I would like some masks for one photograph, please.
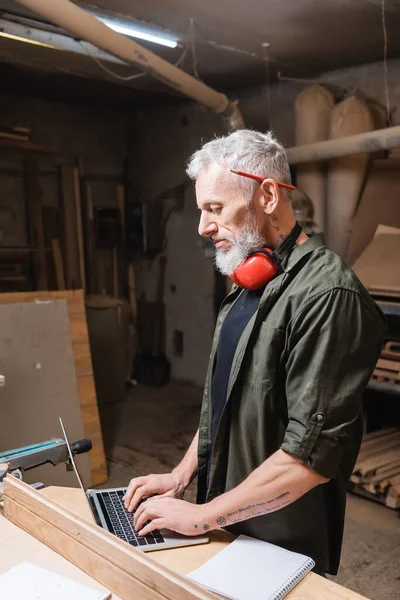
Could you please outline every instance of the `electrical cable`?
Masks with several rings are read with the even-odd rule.
[[[123,76],[118,74],[104,65],[101,60],[100,60],[93,54],[89,44],[83,43],[83,40],[78,40],[80,45],[82,46],[91,58],[95,61],[98,66],[108,74],[119,80],[124,81],[129,81],[143,77],[144,77],[148,74],[146,72],[133,74],[128,76]],[[173,66],[179,66],[184,59],[186,55],[187,51],[187,47],[185,45],[182,52],[178,60]]]
[[[108,74],[119,80],[124,81],[129,81],[140,78],[147,75],[147,73],[138,73],[127,76],[123,76],[116,73],[112,70],[105,66],[93,53],[89,45],[82,42],[82,40],[78,40],[80,45],[81,45],[98,66]]]

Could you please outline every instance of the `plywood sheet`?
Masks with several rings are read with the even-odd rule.
[[[63,418],[71,440],[82,439],[84,435],[71,340],[67,304],[65,299],[47,302],[0,305],[0,354],[3,372],[7,380],[7,387],[3,390],[0,408],[0,443],[3,451],[48,440],[54,437],[60,437],[61,433],[58,421],[59,415]],[[77,483],[74,474],[66,471],[64,464],[55,466],[47,464],[26,473],[26,482],[42,481],[47,485],[68,485],[74,487]],[[86,486],[91,484],[89,459],[87,454],[79,457],[79,465]]]
[[[389,158],[376,160],[372,164],[370,172],[355,216],[352,225],[352,235],[350,241],[347,261],[351,266],[361,254],[373,237],[378,223],[400,227],[400,206],[399,197],[400,175],[400,150],[393,150]]]
[[[364,251],[354,264],[352,268],[367,289],[372,292],[376,292],[400,295],[400,270],[399,266],[400,246],[400,228],[397,233],[378,233]]]
[[[81,412],[84,431],[84,435],[92,440],[93,447],[89,455],[89,461],[92,479],[92,485],[98,485],[107,481],[107,471],[94,381],[89,344],[84,300],[82,290],[76,291],[50,291],[4,294],[0,294],[0,304],[58,300],[64,298],[67,302],[70,331]]]

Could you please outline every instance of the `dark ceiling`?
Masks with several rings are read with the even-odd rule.
[[[145,0],[97,0],[95,7],[92,2],[78,2],[86,8],[115,13],[123,17],[138,20],[168,30],[177,36],[184,47],[188,39],[194,42],[196,62],[189,47],[180,66],[192,74],[196,67],[200,77],[208,84],[221,91],[230,91],[259,86],[275,79],[278,71],[287,76],[309,78],[330,70],[383,60],[384,36],[382,21],[382,2],[384,2],[388,55],[388,59],[400,56],[400,0],[249,0],[240,2],[236,0]],[[123,82],[106,73],[91,57],[35,47],[0,37],[0,75],[9,88],[37,93],[44,90],[49,94],[62,95],[73,86],[75,95],[87,100],[129,106],[176,99],[171,91],[147,76],[130,82]],[[183,48],[170,49],[145,42],[145,46],[172,63],[182,58]],[[22,6],[11,0],[0,0],[0,10],[28,14]],[[112,65],[121,74],[135,73],[135,67]],[[263,42],[270,44],[266,51],[262,46]],[[268,58],[268,74],[266,68],[265,51]],[[191,17],[194,25],[189,35]]]

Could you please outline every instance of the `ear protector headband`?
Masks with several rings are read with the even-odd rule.
[[[230,277],[235,284],[245,289],[256,290],[262,288],[277,275],[282,269],[281,263],[285,257],[291,253],[302,230],[301,226],[297,223],[290,233],[280,245],[273,251],[267,247],[255,249],[251,254],[235,271]]]

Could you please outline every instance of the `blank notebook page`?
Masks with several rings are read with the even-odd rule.
[[[23,562],[1,575],[0,576],[0,589],[1,597],[10,600],[105,600],[111,597],[110,592],[104,592],[88,586],[70,578],[29,562]]]
[[[282,600],[289,592],[315,565],[312,559],[304,555],[290,551],[269,543],[241,535],[214,557],[202,566],[189,574],[187,577],[212,591],[216,592],[234,600]]]

